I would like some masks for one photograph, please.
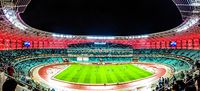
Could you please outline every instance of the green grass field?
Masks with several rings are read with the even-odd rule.
[[[137,67],[131,64],[113,65],[86,65],[78,64],[74,64],[72,65],[71,65],[66,69],[60,73],[55,76],[54,78],[56,79],[65,81],[70,82],[86,84],[110,84],[115,83],[126,82],[135,80],[147,77],[153,75],[153,74],[147,71]]]

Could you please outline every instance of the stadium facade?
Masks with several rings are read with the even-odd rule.
[[[1,0],[0,9],[1,18],[0,35],[0,49],[2,50],[17,49],[24,49],[28,48],[22,45],[24,41],[30,41],[31,44],[29,48],[67,48],[67,45],[72,44],[88,42],[108,42],[113,43],[126,44],[130,45],[135,49],[200,49],[200,39],[199,23],[200,5],[200,1],[198,0],[174,0],[174,2],[178,8],[181,14],[184,21],[182,24],[172,29],[168,30],[163,30],[163,32],[154,33],[150,34],[143,35],[121,36],[90,36],[84,35],[86,36],[72,35],[58,34],[44,31],[36,29],[32,27],[23,22],[24,21],[20,18],[19,14],[24,12],[31,0]],[[174,47],[170,47],[170,42],[176,42],[178,46]]]

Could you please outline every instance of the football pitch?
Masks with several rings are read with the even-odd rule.
[[[54,78],[58,80],[62,80],[63,81],[76,83],[85,84],[114,84],[123,82],[127,82],[143,78],[148,77],[153,75],[152,73],[138,67],[131,64],[127,64],[113,65],[112,64],[106,65],[89,65],[77,64],[73,64],[61,72],[56,75],[55,76]]]

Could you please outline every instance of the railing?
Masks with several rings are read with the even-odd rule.
[[[170,89],[173,89],[173,88],[171,88],[174,84],[173,84],[173,79],[170,79],[170,80],[168,84],[170,85],[168,87],[170,87]],[[160,87],[158,90],[155,91],[163,91],[163,89],[165,89],[167,87],[165,86],[166,84],[164,83],[164,86]],[[192,78],[187,81],[187,82],[185,82],[186,85],[188,83],[191,81],[194,80],[193,76],[192,76]],[[189,85],[191,86],[191,85],[195,85],[195,81],[194,84]],[[184,79],[180,79],[180,80],[184,80]],[[175,74],[178,75],[179,73]],[[193,72],[192,72],[192,75],[193,75]],[[164,91],[166,91],[164,90]],[[200,75],[200,74],[199,75]]]
[[[18,84],[15,91],[33,91],[31,90],[36,89],[40,91],[48,91],[51,89],[49,88],[43,87],[38,84],[34,82],[30,79],[27,79],[27,82],[22,81],[20,78],[20,77],[17,76],[17,73],[13,74],[16,76],[10,76],[7,74],[5,73],[7,72],[3,72],[3,74],[0,74],[0,76],[4,77],[2,78],[0,78],[0,82],[3,83],[1,84],[0,85],[3,85],[4,80],[5,81],[8,79],[14,79]]]

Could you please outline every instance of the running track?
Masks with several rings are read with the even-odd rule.
[[[170,70],[167,70],[168,67],[164,66],[164,65],[149,63],[137,63],[139,62],[133,64],[135,64],[146,65],[144,66],[154,69],[154,75],[148,78],[144,79],[136,80],[132,82],[120,84],[110,85],[100,85],[96,86],[92,85],[85,85],[69,83],[53,80],[51,76],[47,72],[48,69],[54,69],[59,66],[69,65],[67,63],[61,64],[53,64],[45,66],[40,66],[35,68],[30,72],[32,73],[31,75],[34,80],[37,80],[37,82],[45,83],[51,87],[63,89],[73,90],[96,90],[94,91],[100,90],[98,91],[107,90],[131,90],[139,88],[146,86],[151,86],[149,85],[155,82],[161,77],[165,76],[166,78],[167,74],[169,78],[169,74],[166,73],[168,73],[172,74],[173,72]],[[59,69],[62,70],[64,69]],[[35,74],[34,72],[35,70]]]

